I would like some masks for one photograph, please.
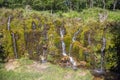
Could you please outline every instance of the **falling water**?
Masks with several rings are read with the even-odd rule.
[[[43,63],[47,62],[46,59],[47,50],[47,46],[45,44],[43,47],[43,53],[41,57],[41,62]]]
[[[67,56],[65,49],[65,44],[63,40],[64,34],[64,30],[63,30],[60,28],[61,41],[62,45],[62,52],[63,56]]]
[[[76,38],[80,31],[80,29],[76,32],[75,33],[72,39],[72,43],[70,44],[69,53],[69,58],[70,62],[73,66],[72,65],[73,69],[77,69],[76,65],[77,67],[77,65],[75,61],[74,60],[70,55],[72,49],[73,43],[74,42],[76,41]],[[62,49],[63,53],[62,51],[63,56],[67,56],[65,49],[65,44],[63,40],[64,36],[64,30],[63,30],[60,28],[61,41],[62,45]]]
[[[76,63],[72,57],[70,56],[73,45],[73,44],[76,40],[76,38],[80,31],[80,28],[78,31],[74,33],[72,40],[72,43],[70,44],[69,53],[69,57],[71,64],[72,62],[73,68],[74,69],[76,69]]]
[[[90,52],[93,54],[91,54],[92,62],[91,63],[93,68],[95,68],[96,64],[95,66],[95,57],[94,52]],[[91,31],[89,31],[88,36],[88,46],[91,47],[92,47],[91,38]]]
[[[17,51],[16,43],[15,34],[13,32],[11,33],[12,37],[13,45],[14,53],[16,60],[18,58]]]
[[[104,66],[103,68],[104,64],[104,57],[105,53],[104,53],[106,45],[106,38],[104,36],[102,39],[103,44],[101,50],[101,70],[104,70]]]
[[[64,36],[64,29],[63,31],[60,27],[60,33],[62,40]]]
[[[100,69],[96,69],[92,72],[94,73],[92,74],[101,75],[105,74],[104,65],[104,58],[105,52],[106,42],[106,38],[104,36],[102,39],[103,44],[102,42],[101,55],[101,68]]]
[[[73,45],[73,43],[71,43],[69,49],[69,56],[70,56]]]
[[[76,32],[75,33],[72,39],[72,42],[75,42],[76,38],[80,31],[80,29]]]
[[[73,44],[76,40],[76,38],[80,31],[80,28],[78,31],[74,33],[72,40],[72,43],[70,44],[69,53],[69,57],[73,46]]]
[[[48,27],[45,23],[43,31],[42,35],[43,33],[44,43],[42,47],[43,53],[41,56],[41,59],[42,63],[48,62],[47,61],[47,42],[48,38],[47,33],[47,27]]]
[[[77,67],[77,65],[73,58],[70,56],[69,57],[70,61],[73,66],[72,65],[73,69],[77,69],[76,65]]]
[[[88,46],[92,47],[91,46],[91,32],[89,32],[87,36],[88,37],[87,42],[88,40]],[[84,58],[86,62],[87,60],[87,55],[89,55],[87,50],[86,52],[85,50],[84,54]],[[91,62],[94,63],[94,61]],[[92,53],[92,55],[93,55],[93,54]]]
[[[10,15],[8,18],[7,26],[7,30],[10,31],[10,27],[11,17]]]

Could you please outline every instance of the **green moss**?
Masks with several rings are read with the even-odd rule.
[[[106,65],[107,68],[111,68],[110,67],[115,65],[116,67],[116,63],[117,61],[113,59],[115,58],[117,59],[116,51],[114,50],[115,48],[115,43],[114,38],[116,35],[109,29],[112,29],[114,27],[112,26],[115,21],[120,21],[120,16],[119,11],[114,12],[97,8],[83,10],[83,11],[79,13],[74,11],[72,11],[68,13],[60,13],[63,17],[58,16],[60,15],[55,14],[51,15],[47,12],[39,12],[35,11],[27,12],[23,9],[16,9],[12,10],[8,9],[3,9],[3,7],[0,11],[1,12],[0,17],[1,22],[0,23],[0,30],[3,34],[4,37],[3,37],[1,41],[5,51],[6,56],[9,58],[14,58],[13,45],[12,46],[11,32],[14,32],[16,36],[17,48],[17,50],[19,57],[24,57],[30,53],[31,51],[32,57],[37,58],[42,51],[42,46],[43,44],[47,44],[48,46],[48,50],[49,50],[48,54],[54,53],[55,56],[61,55],[61,48],[60,29],[61,27],[65,29],[64,40],[66,47],[66,52],[69,52],[69,47],[71,42],[72,44],[72,38],[75,32],[79,29],[80,29],[80,33],[77,35],[76,40],[77,40],[79,44],[74,45],[72,50],[72,54],[71,55],[75,57],[78,60],[84,60],[84,52],[86,52],[77,45],[81,44],[84,48],[90,49],[92,51],[89,53],[97,53],[95,54],[99,57],[101,46],[102,48],[102,38],[104,33],[104,29],[106,26],[106,31],[105,36],[107,41],[106,44],[106,55],[105,57],[107,58],[108,62]],[[104,23],[100,23],[98,19],[98,13],[104,13],[102,12],[107,12],[108,14],[108,18]],[[11,27],[11,31],[7,31],[6,28],[7,24],[7,20],[9,15],[12,15]],[[92,46],[88,45],[88,35],[91,30],[91,38]],[[32,30],[32,22],[34,21],[36,25],[36,30]],[[44,36],[46,32],[46,34],[48,38],[45,42]],[[89,57],[88,60],[88,62],[92,62],[91,57]],[[119,33],[119,32],[120,31],[116,32]],[[27,36],[27,37],[25,36],[26,34]],[[78,19],[81,18],[80,20]],[[40,47],[39,49],[37,48]],[[110,49],[112,48],[113,50]],[[56,59],[58,58],[57,56]]]

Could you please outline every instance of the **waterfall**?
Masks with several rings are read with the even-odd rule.
[[[7,30],[10,31],[10,27],[11,17],[10,15],[8,18],[7,26]]]
[[[47,62],[46,58],[47,60],[47,45],[43,45],[42,47],[43,49],[43,53],[41,57],[41,62],[43,63]]]
[[[106,38],[104,37],[102,38],[102,42],[101,55],[101,70],[105,69],[103,68],[104,64],[104,58],[105,52],[106,42]]]
[[[76,40],[76,38],[80,31],[80,28],[78,31],[74,33],[72,40],[72,43],[70,44],[69,53],[69,58],[71,63],[72,63],[74,69],[77,65],[73,58],[70,56],[73,45],[73,44]]]
[[[95,60],[95,56],[94,51],[89,52],[91,53],[92,62],[91,63],[93,67],[93,69],[96,68]],[[92,48],[91,37],[91,29],[88,34],[88,45],[91,49]],[[87,59],[86,58],[86,60],[87,60]]]
[[[42,46],[43,54],[41,55],[41,59],[42,63],[48,62],[47,61],[47,49],[48,47],[47,42],[48,38],[47,33],[47,27],[49,27],[45,24],[43,29],[43,33],[42,31],[44,41],[42,42],[44,42]]]
[[[13,46],[15,58],[18,58],[17,49],[16,41],[15,36],[15,35],[12,31],[11,35],[12,35]]]
[[[62,54],[63,56],[67,56],[65,49],[65,44],[63,40],[64,36],[64,30],[63,30],[60,28],[61,41],[62,45]],[[73,66],[73,69],[76,69],[76,63],[73,58],[69,55],[70,62]],[[76,37],[78,33],[78,30],[74,35],[72,39],[73,40],[75,41]],[[71,49],[72,47],[72,43],[70,47]]]
[[[74,33],[72,40],[72,43],[70,44],[69,53],[69,57],[72,49],[73,44],[76,40],[76,38],[80,31],[80,28],[78,31]]]
[[[62,40],[64,36],[64,29],[63,31],[60,27],[60,33]]]
[[[62,54],[63,56],[67,56],[65,49],[65,44],[63,40],[64,36],[64,30],[63,30],[60,28],[61,41],[62,45]]]
[[[76,40],[76,38],[80,31],[80,28],[78,31],[74,33],[74,35],[72,39],[72,42],[75,42]]]
[[[74,70],[77,65],[73,58],[70,56],[69,55],[70,62],[72,63]]]
[[[102,42],[101,55],[101,65],[100,63],[101,67],[102,68],[93,70],[93,73],[96,74],[102,75],[106,73],[104,69],[104,58],[105,52],[106,42],[106,38],[104,37],[102,38]]]

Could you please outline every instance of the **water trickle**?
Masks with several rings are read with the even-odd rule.
[[[60,28],[61,41],[62,45],[62,54],[63,56],[67,56],[65,49],[65,44],[63,40],[64,36],[64,30],[63,30]]]
[[[108,13],[104,13],[106,12],[102,13],[99,13],[99,20],[101,23],[105,21],[108,17]]]
[[[106,42],[106,38],[104,37],[102,38],[102,42],[101,55],[101,65],[100,63],[101,68],[99,69],[97,69],[93,70],[93,74],[100,75],[104,75],[106,73],[104,67],[104,58],[105,52]]]
[[[44,56],[41,56],[41,63],[46,63],[48,61],[46,61]]]
[[[75,42],[76,38],[80,31],[80,29],[76,32],[75,33],[72,39],[72,42]]]
[[[64,29],[63,31],[60,27],[60,33],[62,40],[64,36]]]
[[[69,57],[71,64],[72,62],[73,68],[74,69],[76,69],[77,64],[76,63],[72,57],[70,56],[73,45],[73,44],[76,40],[76,38],[80,31],[80,28],[78,31],[74,33],[72,40],[72,43],[70,44],[69,53]]]
[[[70,55],[72,48],[73,44],[76,40],[76,38],[80,31],[80,28],[78,31],[74,33],[72,40],[72,43],[70,44],[69,53],[69,57],[68,55],[71,65],[72,63],[72,67],[75,71],[77,69],[77,65],[74,59],[72,59],[74,58],[70,56]],[[63,40],[64,36],[64,29],[63,31],[60,27],[60,33],[62,46],[62,54],[63,56],[67,56],[65,49],[65,44]]]
[[[75,61],[74,60],[71,56],[69,56],[70,62],[71,62],[73,66],[77,66]]]
[[[14,51],[14,55],[17,60],[18,56],[17,51],[16,42],[15,35],[12,31],[11,35],[12,35],[13,47]]]
[[[78,31],[74,33],[72,40],[72,43],[70,45],[69,52],[69,56],[70,56],[73,45],[73,44],[76,40],[76,38],[80,31],[80,28]]]
[[[93,69],[94,69],[96,65],[95,62],[95,55],[93,50],[91,53],[92,62],[91,62]],[[91,37],[91,29],[88,34],[88,45],[91,49],[92,48]]]
[[[10,31],[10,26],[11,18],[11,14],[8,18],[7,26],[7,30]]]
[[[40,55],[41,63],[43,63],[47,62],[47,45],[44,44],[42,47],[42,51],[43,49],[42,55]]]
[[[42,48],[43,52],[41,56],[42,56],[41,59],[42,64],[43,63],[47,62],[47,49],[48,47],[47,42],[48,38],[47,31],[49,29],[47,25],[45,23],[44,26],[42,34],[43,38],[44,39]]]
[[[104,52],[106,45],[106,38],[104,36],[102,39],[103,44],[102,42],[101,54],[101,70],[104,70],[104,57],[105,53]]]

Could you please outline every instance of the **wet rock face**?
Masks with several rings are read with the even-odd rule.
[[[34,31],[37,27],[35,22],[33,20],[32,22],[32,28]]]
[[[10,31],[10,26],[11,20],[11,16],[9,16],[8,19],[7,26],[7,30]]]
[[[43,54],[39,56],[42,56],[40,57],[41,61],[41,63],[43,63],[47,62],[47,53],[48,55],[47,50],[47,44],[45,44],[45,46],[44,44],[42,48],[43,50]]]
[[[40,62],[42,63],[46,63],[47,61],[47,60],[45,56],[40,55]]]
[[[59,64],[60,66],[65,67],[71,67],[72,65],[70,62],[69,56],[63,56],[60,61]]]
[[[90,72],[94,75],[94,79],[92,80],[119,80],[120,78],[120,74],[108,71],[103,71],[99,69],[97,69]]]
[[[12,32],[11,34],[12,38],[13,45],[14,53],[15,58],[17,59],[18,57],[17,45],[16,40],[15,33]]]
[[[61,62],[65,63],[69,61],[69,57],[67,56],[63,56],[65,57],[61,58]]]
[[[84,67],[82,68],[86,67],[87,62],[85,61],[80,61],[78,65],[80,67]]]
[[[92,71],[92,74],[96,76],[103,76],[107,73],[103,70],[99,69],[96,69]]]
[[[47,46],[48,46],[46,43],[44,46],[43,44],[43,49],[46,50],[47,50]]]
[[[78,68],[77,69],[78,65],[76,62],[76,60],[75,62],[72,57],[72,61],[73,60],[72,62],[69,56],[63,56],[60,61],[59,64],[59,65],[63,67],[72,68],[73,70],[77,70]]]
[[[103,22],[107,19],[108,15],[107,13],[99,13],[99,21],[102,22]]]

